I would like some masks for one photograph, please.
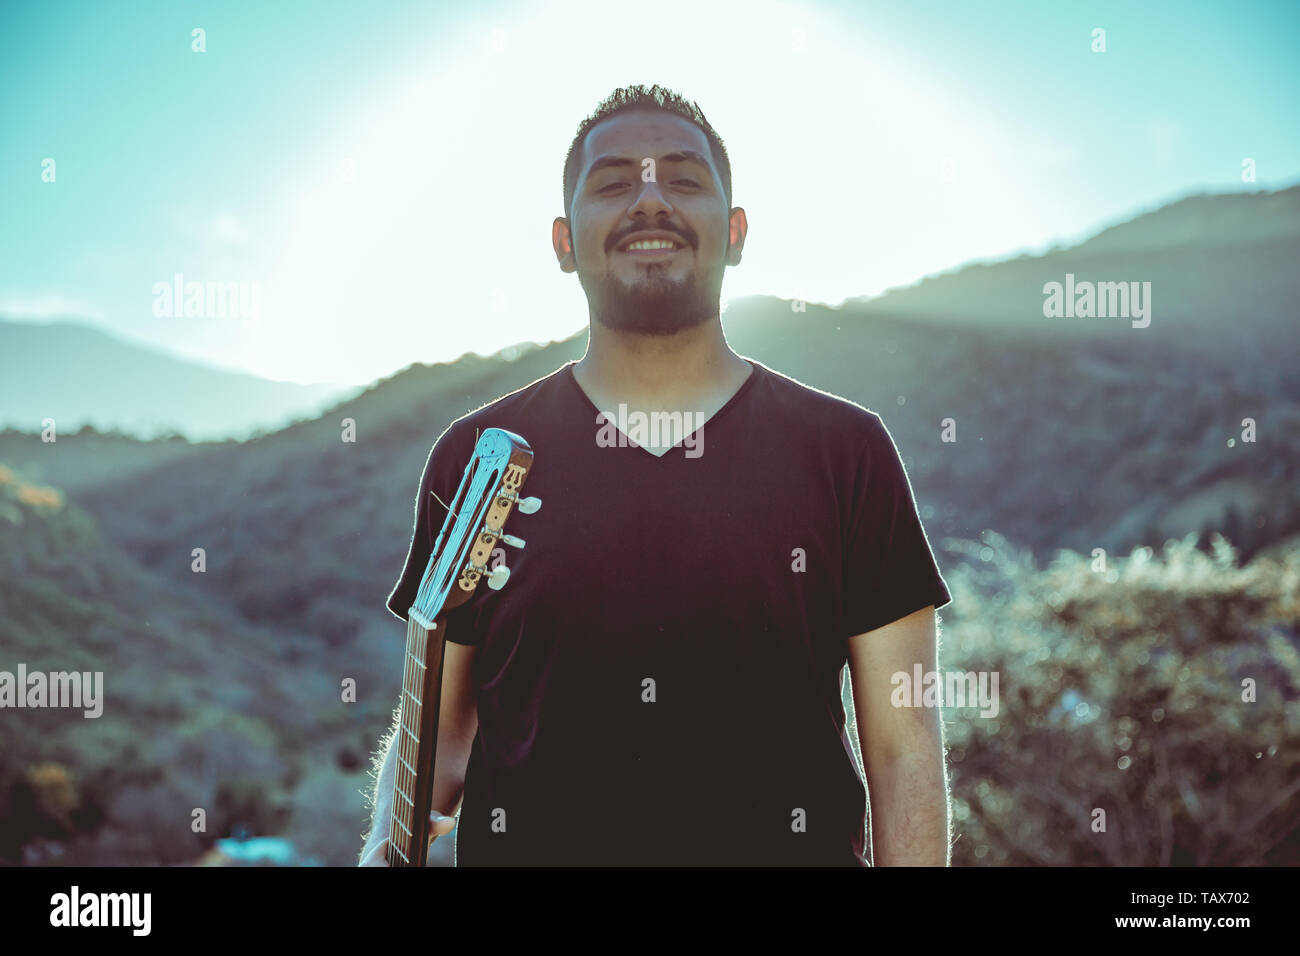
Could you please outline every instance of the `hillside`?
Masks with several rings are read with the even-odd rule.
[[[1059,549],[1122,551],[1193,532],[1226,531],[1245,555],[1300,529],[1300,367],[1282,360],[1263,365],[1249,362],[1250,336],[1239,322],[1213,342],[1184,335],[1175,349],[1138,329],[1081,342],[1049,323],[1024,329],[968,322],[960,305],[973,296],[952,292],[949,322],[926,321],[873,304],[837,310],[814,306],[799,314],[779,300],[747,299],[732,304],[723,322],[734,348],[802,381],[852,399],[881,413],[901,449],[931,536],[973,537],[990,527],[1042,555]],[[585,335],[528,352],[517,360],[469,358],[450,365],[412,367],[334,409],[330,416],[241,444],[218,445],[147,473],[89,489],[86,502],[113,536],[148,566],[164,569],[175,540],[204,540],[225,559],[213,565],[211,582],[231,605],[260,620],[301,620],[350,636],[372,617],[399,566],[409,534],[410,499],[429,446],[451,418],[535,379],[582,353]],[[1295,298],[1289,272],[1254,274],[1255,291],[1275,299]],[[976,267],[948,280],[1000,287],[998,267]],[[1200,281],[1230,288],[1240,277],[1205,266]],[[1244,417],[1257,420],[1258,442],[1239,442]],[[951,416],[958,428],[955,444],[940,441],[940,423]],[[357,422],[357,443],[339,441],[343,418]],[[291,583],[274,572],[283,566],[298,569]],[[1139,272],[1147,267],[1134,255],[1127,261]],[[909,292],[887,297],[904,304]]]
[[[246,437],[259,429],[278,428],[296,419],[314,417],[339,397],[356,393],[356,388],[330,385],[302,385],[271,381],[248,374],[217,369],[117,339],[91,326],[70,322],[39,324],[0,320],[0,429],[13,428],[28,432],[40,432],[46,419],[54,419],[60,434],[71,434],[90,424],[100,431],[117,430],[147,438],[173,431],[193,440]]]
[[[993,263],[980,263],[932,277],[869,301],[853,301],[852,309],[937,325],[1011,330],[1019,334],[1046,335],[1077,348],[1111,347],[1237,360],[1263,373],[1281,369],[1294,376],[1300,341],[1295,334],[1295,312],[1300,293],[1300,186],[1280,192],[1191,197],[1107,229],[1075,247]],[[1151,282],[1151,323],[1139,330],[1122,318],[1045,318],[1043,285],[1064,280],[1068,273],[1078,282]]]
[[[351,846],[367,824],[360,799],[374,734],[360,729],[387,721],[392,703],[361,694],[356,704],[341,701],[340,680],[346,676],[371,686],[400,663],[400,649],[377,648],[372,661],[334,653],[312,633],[256,625],[204,596],[202,582],[183,589],[143,570],[104,539],[94,520],[58,489],[29,481],[17,471],[0,463],[0,670],[99,672],[99,717],[85,717],[85,709],[8,709],[0,723],[0,864],[55,862],[103,865],[178,863],[193,859],[238,828],[287,834],[304,855],[337,864],[353,862]],[[202,834],[191,831],[192,810],[204,809],[208,826]]]
[[[0,430],[0,460],[18,469],[32,480],[48,483],[68,492],[75,493],[103,486],[115,481],[128,481],[139,475],[184,458],[203,453],[212,447],[213,443],[192,443],[178,436],[149,440],[114,432],[102,433],[87,425],[72,433],[57,432],[55,441],[45,443],[39,434],[12,429]]]

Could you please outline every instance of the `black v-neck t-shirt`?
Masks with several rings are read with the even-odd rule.
[[[523,550],[505,549],[512,576],[501,592],[480,585],[471,600],[447,614],[447,641],[478,646],[472,671],[480,725],[471,749],[456,840],[456,865],[864,865],[865,789],[849,738],[841,692],[849,638],[951,599],[917,515],[912,491],[894,442],[877,414],[748,360],[755,368],[729,401],[694,434],[659,457],[631,442],[598,441],[604,419],[566,366],[450,424],[431,450],[417,495],[414,531],[405,567],[386,605],[405,621],[447,511],[481,430],[496,426],[522,435],[536,455],[522,492],[544,502],[533,516],[514,511],[505,530],[527,542]]]

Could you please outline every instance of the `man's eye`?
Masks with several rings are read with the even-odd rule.
[[[600,193],[617,187],[629,185],[625,182],[612,182],[600,188]],[[697,182],[690,180],[680,179],[672,182],[675,184],[682,184],[697,188],[700,188]]]

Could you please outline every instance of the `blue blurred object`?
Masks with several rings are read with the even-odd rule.
[[[241,862],[266,862],[282,865],[291,865],[295,862],[296,850],[290,841],[276,837],[256,837],[242,840],[232,839],[221,839],[216,842],[216,847],[222,854]]]

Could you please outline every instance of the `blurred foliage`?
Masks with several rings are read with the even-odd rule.
[[[380,706],[342,703],[339,690],[341,663],[329,653],[315,653],[306,669],[301,664],[318,642],[306,635],[257,627],[220,605],[167,585],[106,542],[92,517],[58,493],[31,494],[39,486],[14,466],[0,464],[0,671],[73,671],[100,673],[101,717],[88,719],[83,708],[6,709],[0,722],[0,863],[126,865],[193,862],[231,834],[307,833],[322,814],[331,821],[331,832],[304,840],[325,862],[353,863],[365,822],[366,754],[390,716],[401,650],[395,641],[392,662],[380,655],[374,666],[394,673],[394,691]],[[346,785],[321,788],[319,770],[347,762]],[[330,807],[294,798],[302,779],[311,778],[310,795],[330,794]],[[206,828],[196,834],[191,827],[195,808],[204,810]]]
[[[954,864],[1254,865],[1300,864],[1300,545],[1282,547],[1240,567],[1229,541],[1215,535],[1208,555],[1196,547],[1195,536],[1167,541],[1160,556],[1143,547],[1102,567],[1096,558],[1063,551],[1044,571],[994,533],[977,542],[950,542],[948,550],[963,557],[948,575],[954,601],[943,613],[940,670],[999,672],[1001,709],[995,718],[980,717],[977,709],[945,709],[945,730],[953,790]],[[1105,832],[1094,832],[1094,809],[1105,811]],[[1244,702],[1246,680],[1254,681],[1256,701]]]

